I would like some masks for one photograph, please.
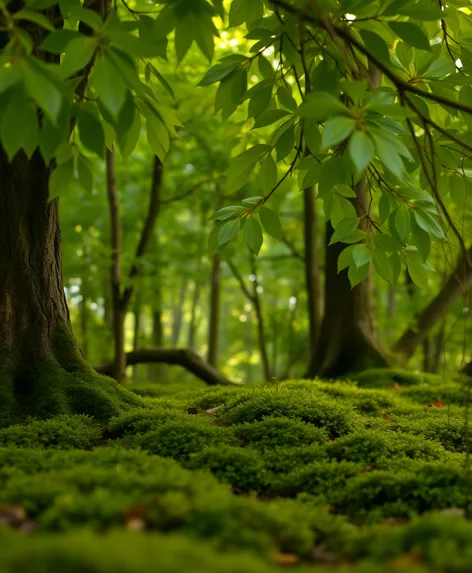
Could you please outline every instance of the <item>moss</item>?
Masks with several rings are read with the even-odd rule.
[[[143,434],[153,430],[170,421],[179,420],[186,420],[189,416],[176,408],[167,407],[160,404],[147,408],[139,408],[133,409],[119,416],[112,418],[108,426],[108,433],[111,438],[132,437],[138,434]]]
[[[234,433],[240,441],[242,445],[250,445],[262,449],[271,449],[275,447],[293,447],[306,444],[321,443],[327,441],[328,437],[327,431],[322,428],[318,428],[299,420],[282,417],[269,416],[260,421],[250,423],[250,422],[238,425],[233,428]]]
[[[212,424],[212,420],[202,416],[188,416],[188,420],[169,421],[158,428],[134,439],[133,443],[151,453],[166,457],[171,457],[180,461],[188,461],[190,455],[199,452],[208,446],[212,446],[235,443],[235,438],[227,431]]]
[[[24,447],[50,447],[62,449],[77,448],[82,449],[91,447],[97,444],[102,438],[102,430],[94,420],[86,416],[63,415],[47,420],[28,420],[26,425],[16,425],[0,430],[0,445]]]
[[[381,518],[409,516],[436,509],[463,506],[466,498],[466,479],[462,465],[453,463],[425,462],[397,459],[394,463],[385,464],[378,469],[369,468],[349,481],[344,489],[333,496],[337,510],[358,521],[366,520],[375,521]]]
[[[217,551],[211,543],[205,543],[179,535],[146,535],[127,532],[114,532],[106,536],[98,536],[88,531],[61,536],[43,535],[34,537],[0,534],[0,552],[2,556],[2,573],[52,573],[58,571],[67,571],[71,573],[150,573],[156,570],[156,563],[160,573],[182,573],[188,571],[195,573],[215,573],[223,571],[227,573],[264,573],[277,570],[276,566],[255,555],[242,552],[223,554]]]
[[[232,485],[243,491],[247,491],[251,490],[262,491],[266,488],[269,478],[260,455],[257,451],[235,447],[226,446],[224,447],[210,447],[197,454],[193,455],[190,461],[190,467],[210,470],[219,480]]]
[[[378,368],[374,368],[366,370],[355,375],[355,380],[360,387],[367,388],[383,388],[390,387],[396,384],[403,386],[415,386],[427,382],[436,385],[441,385],[441,378],[437,375],[422,373],[416,373],[409,371],[400,369]]]
[[[359,428],[362,424],[360,417],[356,414],[351,406],[329,398],[300,391],[290,391],[286,389],[262,389],[244,395],[227,405],[220,414],[221,421],[231,424],[241,424],[248,422],[260,421],[268,416],[286,417],[303,421],[327,430],[331,435],[341,435]]]
[[[327,455],[336,460],[354,461],[363,464],[373,464],[383,459],[390,459],[394,457],[404,457],[414,459],[437,460],[445,457],[444,447],[437,443],[419,436],[404,434],[399,435],[393,432],[369,430],[362,430],[336,440],[327,446]]]
[[[68,372],[55,361],[51,361],[29,366],[13,379],[1,381],[2,393],[6,393],[5,402],[8,406],[0,406],[0,427],[5,427],[11,424],[20,422],[29,416],[39,419],[45,419],[55,416],[77,414],[90,415],[100,422],[104,422],[130,408],[145,405],[141,399],[118,384],[114,380],[97,374],[90,369]],[[13,388],[13,396],[9,395],[9,388]]]

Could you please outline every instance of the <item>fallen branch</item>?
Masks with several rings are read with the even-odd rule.
[[[148,348],[150,349],[140,349],[126,353],[126,365],[131,366],[142,363],[162,363],[180,366],[184,368],[209,385],[239,385],[237,382],[231,381],[226,378],[214,368],[202,360],[196,353],[189,349]],[[94,368],[98,373],[106,375],[112,375],[113,369],[113,361]]]

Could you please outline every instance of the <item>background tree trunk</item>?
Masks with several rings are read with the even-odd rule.
[[[221,269],[221,261],[219,255],[217,254],[212,257],[212,265],[210,283],[209,316],[208,327],[208,343],[207,362],[212,366],[216,368],[218,364],[219,342],[220,310]]]
[[[124,333],[124,323],[126,315],[126,311],[122,308],[121,293],[122,270],[121,269],[121,233],[120,210],[119,201],[117,192],[115,166],[115,150],[106,150],[106,169],[108,202],[109,208],[111,232],[111,245],[112,251],[110,269],[110,279],[112,299],[112,312],[113,332],[114,354],[114,364],[113,377],[121,384],[126,383],[125,331]]]

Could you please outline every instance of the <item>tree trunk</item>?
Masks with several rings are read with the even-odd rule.
[[[122,278],[121,265],[121,232],[120,211],[119,202],[116,185],[115,162],[115,154],[114,149],[110,150],[107,149],[106,156],[106,167],[107,187],[111,232],[111,246],[112,250],[110,272],[110,278],[112,298],[112,311],[113,331],[114,353],[114,366],[113,377],[121,384],[126,383],[125,331],[124,330],[124,323],[126,315],[122,308],[121,293],[121,282]]]
[[[444,355],[445,329],[445,324],[443,323],[434,338],[434,347],[433,354],[431,362],[431,373],[438,373],[439,369],[441,365],[441,360]]]
[[[415,326],[407,329],[393,347],[394,352],[398,353],[407,361],[412,357],[417,347],[421,344],[428,334],[431,328],[437,323],[460,296],[465,294],[472,286],[472,269],[469,264],[469,260],[472,256],[472,248],[467,251],[467,255],[461,257],[457,266],[446,282],[442,289],[421,313],[416,317]]]
[[[371,297],[371,281],[369,276],[352,289],[349,281],[347,269],[338,273],[337,264],[339,255],[347,245],[340,243],[329,245],[334,229],[329,221],[326,230],[325,298],[325,310],[317,350],[313,356],[306,377],[312,378],[318,376],[334,378],[369,367],[388,365],[380,349],[374,325],[374,318]],[[360,217],[367,208],[367,199],[365,193],[365,180],[361,179],[356,188],[358,198],[355,204]]]
[[[30,160],[20,151],[10,164],[0,149],[0,281],[0,426],[18,422],[29,415],[41,418],[67,413],[81,413],[93,415],[104,420],[121,412],[119,394],[127,401],[138,402],[128,392],[119,390],[114,382],[99,377],[87,366],[72,332],[62,279],[61,239],[58,223],[58,200],[48,201],[48,183],[50,171],[37,151]]]
[[[184,278],[181,289],[179,294],[179,298],[177,304],[174,308],[173,317],[171,344],[173,346],[177,346],[179,341],[182,328],[183,317],[185,301],[189,283],[188,279]]]
[[[160,307],[160,300],[159,301],[159,307],[152,312],[152,341],[154,346],[161,348],[164,346],[163,328],[162,319],[162,311]],[[154,382],[160,380],[165,374],[163,365],[155,363],[150,363],[148,370],[148,379]]]
[[[305,280],[307,295],[307,310],[309,325],[309,342],[310,354],[315,354],[322,312],[321,309],[321,283],[317,242],[317,226],[316,215],[315,192],[314,187],[312,186],[303,191],[304,205],[304,234],[305,256],[304,260],[305,268]]]
[[[141,326],[141,296],[139,292],[138,292],[135,299],[134,310],[134,322],[133,345],[133,350],[137,350],[139,343],[139,338]],[[136,382],[138,377],[138,368],[136,365],[133,369],[133,381]]]
[[[188,334],[188,349],[194,349],[197,330],[199,321],[197,316],[198,312],[200,297],[200,289],[201,291],[200,283],[197,279],[194,283],[194,288],[192,294],[191,314],[189,323]]]
[[[423,363],[422,370],[425,372],[430,372],[431,370],[431,346],[430,342],[431,342],[429,337],[426,337],[423,342]]]
[[[219,255],[213,255],[212,263],[210,287],[209,315],[208,330],[208,347],[207,360],[210,365],[216,368],[218,364],[219,336],[220,314],[220,290],[221,268],[221,263]]]
[[[252,269],[251,271],[255,278],[252,283],[253,287],[252,300],[254,307],[255,314],[257,322],[257,327],[259,350],[264,377],[266,381],[272,381],[272,371],[267,350],[264,317],[262,307],[262,302],[258,290],[259,284],[257,278],[257,269],[254,255],[251,259],[252,265]]]

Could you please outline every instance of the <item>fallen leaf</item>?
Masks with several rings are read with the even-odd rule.
[[[273,558],[275,562],[276,563],[281,566],[292,566],[297,564],[300,562],[300,558],[296,555],[287,553],[275,553],[273,557]]]
[[[337,564],[342,562],[342,557],[332,552],[326,550],[326,546],[323,544],[321,544],[314,549],[313,549],[309,556],[310,560],[317,563],[330,564]]]

